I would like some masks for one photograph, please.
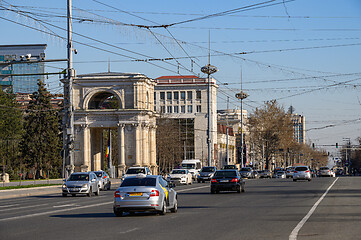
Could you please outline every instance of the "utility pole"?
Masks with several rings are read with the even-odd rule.
[[[226,123],[226,149],[227,147],[226,152],[226,162],[228,166],[229,164],[229,135],[228,120],[228,112],[229,106],[228,108],[229,104],[229,96],[227,96],[227,108]]]
[[[63,176],[64,178],[73,171],[74,163],[73,151],[74,131],[73,103],[73,79],[74,75],[72,54],[73,50],[72,41],[72,0],[67,0],[67,60],[68,64],[67,71],[67,78],[64,83],[64,108],[65,112],[64,117],[63,140],[63,147],[64,151],[63,160]],[[65,173],[65,166],[66,164],[70,165]]]

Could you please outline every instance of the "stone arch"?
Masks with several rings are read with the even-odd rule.
[[[114,89],[102,88],[97,88],[92,90],[86,94],[83,100],[82,108],[86,110],[91,109],[123,109],[124,107],[124,102],[122,101],[122,97],[119,93],[119,92],[112,90]],[[107,107],[107,102],[111,97],[115,97],[117,101],[115,107],[112,103],[111,105]]]

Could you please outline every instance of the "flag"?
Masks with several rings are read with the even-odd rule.
[[[110,153],[110,143],[111,137],[110,136],[111,132],[110,134],[110,128],[109,131],[108,142],[105,155],[105,158],[109,158],[108,157]]]

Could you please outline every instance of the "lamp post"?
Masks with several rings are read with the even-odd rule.
[[[243,140],[243,99],[247,98],[248,96],[249,95],[241,90],[241,92],[236,94],[235,97],[241,100],[241,166],[242,168],[244,164],[243,159],[243,147],[244,149]]]
[[[207,111],[208,123],[207,134],[208,154],[208,166],[212,166],[212,138],[211,134],[212,118],[211,103],[210,98],[211,98],[210,79],[210,75],[218,71],[218,70],[216,67],[209,64],[207,64],[207,65],[201,68],[201,71],[206,74],[208,75],[207,95]]]

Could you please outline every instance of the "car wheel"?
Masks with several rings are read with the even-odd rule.
[[[100,190],[98,186],[96,193],[95,191],[95,195],[98,196],[100,195]]]
[[[241,193],[241,187],[240,185],[237,189],[237,193]]]
[[[294,179],[292,180],[295,182],[298,180]]]
[[[67,197],[67,194],[66,193],[62,193],[62,197]]]
[[[90,188],[88,193],[87,196],[90,197],[92,196],[92,188]]]
[[[172,208],[169,210],[173,213],[176,213],[178,209],[178,205],[177,200],[176,198],[173,208]]]
[[[308,181],[311,181],[311,179],[308,179]]]
[[[161,215],[165,215],[167,210],[166,209],[166,202],[167,201],[163,200],[162,209],[159,213]]]
[[[109,181],[107,189],[108,190],[112,189],[111,188],[111,183]]]
[[[215,190],[213,189],[211,189],[211,194],[215,194]]]
[[[242,189],[241,187],[241,192],[245,192],[244,186]]]
[[[123,211],[116,210],[114,209],[113,211],[117,218],[118,217],[122,217],[123,215]]]

